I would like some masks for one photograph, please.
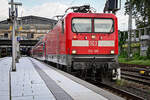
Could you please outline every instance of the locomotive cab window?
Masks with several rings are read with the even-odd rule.
[[[64,34],[64,19],[62,22],[62,34]]]
[[[114,32],[114,25],[112,24],[114,24],[112,19],[94,19],[94,32],[106,33],[110,33]]]
[[[86,18],[73,18],[72,23],[72,31],[76,33],[85,33],[86,32],[87,33],[92,32],[92,19]]]

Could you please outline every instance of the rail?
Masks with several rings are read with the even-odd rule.
[[[122,96],[123,97],[124,97],[128,100],[143,100],[145,99],[141,97],[126,91],[112,86],[105,83],[99,82],[95,82],[97,83],[93,82],[95,83],[91,82],[89,83],[93,83],[93,84],[97,86],[108,90],[114,92],[112,93],[117,93],[117,94]]]

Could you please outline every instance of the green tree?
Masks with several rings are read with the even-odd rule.
[[[120,38],[119,36],[119,41],[120,53],[121,51],[120,56],[125,57],[126,57],[127,53],[122,46],[126,43],[126,39],[128,38],[128,33],[126,32],[119,32]]]
[[[126,0],[125,7],[126,11],[125,9],[125,14],[129,14],[129,5],[128,7],[129,3],[131,3],[132,13],[133,18],[136,20],[136,26],[139,28],[148,26],[150,23],[150,5],[149,7],[150,3],[150,0]]]

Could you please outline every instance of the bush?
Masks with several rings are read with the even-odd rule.
[[[128,56],[127,51],[123,51],[121,52],[119,57],[122,58],[127,58]]]
[[[139,60],[147,60],[147,57],[143,56],[140,56],[135,59]]]
[[[140,52],[139,51],[133,54],[133,59],[138,59],[140,56]]]

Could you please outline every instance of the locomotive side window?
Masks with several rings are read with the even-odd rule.
[[[64,21],[62,21],[62,34],[64,34]]]
[[[92,19],[86,18],[73,18],[72,23],[72,31],[76,33],[79,33],[77,32],[82,33],[86,32],[87,33],[92,32]]]
[[[104,33],[102,32],[107,33],[105,32],[109,33],[112,33],[114,30],[113,20],[111,19],[94,19],[94,32],[99,32]]]

